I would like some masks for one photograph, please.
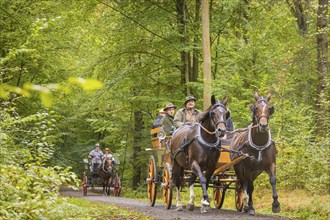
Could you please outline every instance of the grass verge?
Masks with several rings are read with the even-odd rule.
[[[96,220],[101,220],[109,219],[107,220],[136,219],[147,219],[152,220],[152,218],[149,218],[137,212],[131,211],[121,208],[119,208],[113,205],[106,205],[102,203],[94,202],[76,198],[65,198],[66,202],[62,209],[66,220],[67,219],[76,219],[87,220],[91,219]]]

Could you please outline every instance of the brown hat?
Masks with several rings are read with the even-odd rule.
[[[164,111],[165,111],[169,108],[173,108],[176,109],[177,107],[170,102],[169,103],[168,102],[163,110]]]
[[[109,148],[105,148],[104,151],[109,151],[110,152]]]
[[[196,98],[192,96],[187,96],[185,101],[184,104],[185,106],[187,102],[193,100],[196,102]]]

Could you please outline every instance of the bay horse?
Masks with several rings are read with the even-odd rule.
[[[102,160],[102,162],[99,168],[100,183],[102,184],[103,190],[104,195],[110,196],[110,188],[112,180],[113,172],[113,163],[112,159],[108,157],[104,157]]]
[[[240,211],[248,212],[251,215],[255,215],[255,211],[253,207],[253,203],[252,196],[254,188],[253,182],[263,171],[267,172],[270,178],[270,183],[272,187],[272,194],[273,200],[272,207],[272,211],[276,213],[280,212],[280,204],[278,201],[278,197],[276,189],[276,156],[277,152],[274,141],[272,139],[270,129],[268,123],[270,117],[274,112],[274,107],[270,105],[269,101],[271,97],[271,93],[268,94],[266,98],[260,97],[259,96],[258,92],[255,92],[254,97],[256,101],[254,104],[250,104],[249,107],[252,113],[252,122],[242,133],[236,133],[231,142],[231,149],[245,153],[247,153],[250,157],[246,158],[234,166],[235,172],[239,181],[238,190],[244,194],[243,203]],[[236,158],[237,154],[231,153],[232,160]],[[256,158],[258,159],[251,159]]]
[[[215,98],[212,94],[211,101],[211,106],[205,111],[201,113],[198,119],[198,123],[191,125],[184,125],[175,131],[172,136],[170,154],[173,162],[172,175],[172,181],[175,185],[177,190],[177,199],[176,210],[180,211],[182,210],[181,197],[179,190],[181,185],[184,173],[184,169],[188,169],[192,171],[189,181],[190,193],[190,199],[187,206],[188,210],[194,210],[194,183],[198,176],[203,192],[203,196],[202,200],[201,213],[207,212],[210,205],[207,190],[210,179],[216,167],[217,162],[220,155],[220,150],[221,142],[220,138],[224,136],[226,132],[226,121],[230,116],[230,111],[226,109],[227,99],[220,101],[215,99]]]

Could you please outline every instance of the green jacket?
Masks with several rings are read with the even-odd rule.
[[[167,114],[162,118],[161,123],[166,134],[168,136],[172,135],[172,126],[174,126],[174,122],[172,121],[175,119],[171,116]]]
[[[186,113],[187,109],[186,108],[182,108],[178,110],[174,118],[174,124],[176,128],[178,128],[187,123],[193,123],[197,121],[198,117],[201,112],[201,111],[195,108],[194,111],[193,115],[194,117],[194,121],[187,121],[186,118]]]

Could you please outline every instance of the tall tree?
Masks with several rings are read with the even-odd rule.
[[[204,81],[203,104],[204,110],[209,107],[211,103],[210,99],[211,95],[211,80],[212,82],[211,73],[211,57],[210,46],[210,42],[209,15],[209,5],[208,0],[202,0],[202,32],[203,52],[203,71]]]
[[[328,133],[329,129],[329,122],[327,119],[327,114],[329,114],[329,94],[328,90],[329,84],[328,67],[329,69],[328,40],[328,6],[329,0],[318,0],[317,23],[316,37],[317,41],[317,63],[318,83],[317,87],[316,108],[317,116],[318,114],[317,121],[317,131],[319,135],[323,136]]]
[[[187,27],[186,20],[187,22],[186,13],[186,1],[184,0],[176,0],[177,21],[178,25],[178,29],[180,36],[181,42],[184,47],[186,46],[188,41],[187,38]],[[185,85],[185,93],[187,94],[191,94],[191,92],[190,87],[186,86],[189,81],[189,51],[188,51],[184,48],[180,50],[181,58],[181,85]]]

